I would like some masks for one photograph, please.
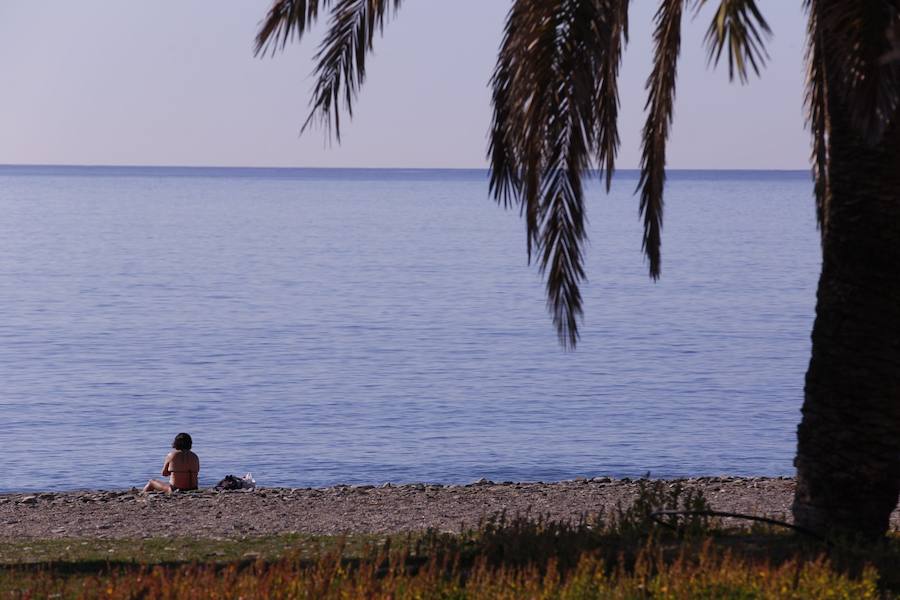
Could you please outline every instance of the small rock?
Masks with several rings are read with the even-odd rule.
[[[367,490],[374,489],[375,485],[360,485],[355,487],[356,490]]]
[[[56,527],[58,528],[51,529],[51,533],[58,534],[65,533],[66,530],[65,527]]]
[[[392,483],[388,482],[385,482],[379,487],[384,488],[390,488],[394,487]]]
[[[473,485],[494,485],[493,481],[483,477],[473,483]]]
[[[612,479],[609,477],[594,477],[591,481],[595,483],[611,483]]]
[[[37,503],[37,499],[36,496],[26,496],[20,499],[19,503],[22,504],[33,505]]]

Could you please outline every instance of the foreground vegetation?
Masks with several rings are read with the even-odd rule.
[[[335,538],[306,536],[273,536],[235,540],[154,539],[138,541],[62,540],[8,544],[0,553],[0,598],[561,598],[900,598],[900,539],[891,539],[881,544],[826,543],[769,528],[729,530],[703,516],[650,516],[657,509],[705,510],[705,499],[660,484],[648,484],[635,504],[612,515],[569,524],[522,516],[509,519],[502,515],[484,522],[478,529],[461,535],[428,532],[412,536]]]

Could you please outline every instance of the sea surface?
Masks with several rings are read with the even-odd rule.
[[[4,455],[0,491],[129,487],[157,476],[174,434],[189,431],[202,464],[201,485],[212,485],[225,475],[251,472],[262,486],[317,486],[341,483],[468,482],[476,479],[550,481],[585,476],[789,475],[792,464],[820,260],[810,178],[806,172],[671,172],[667,181],[662,280],[651,282],[642,255],[634,172],[620,172],[609,195],[596,183],[588,190],[589,237],[583,332],[576,352],[561,349],[546,309],[542,279],[526,258],[524,225],[516,210],[507,211],[490,200],[485,171],[39,167],[0,167],[0,445]]]

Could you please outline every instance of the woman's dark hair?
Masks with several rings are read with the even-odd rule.
[[[178,450],[190,450],[192,446],[192,439],[190,435],[186,433],[178,433],[173,442],[172,447]]]

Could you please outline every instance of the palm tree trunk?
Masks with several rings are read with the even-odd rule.
[[[812,356],[807,374],[801,424],[798,429],[797,488],[792,511],[797,524],[820,533],[858,534],[878,538],[887,532],[891,512],[896,508],[900,491],[900,129],[897,118],[878,144],[867,144],[850,125],[847,108],[834,96],[830,97],[831,202],[827,208],[828,224],[823,240],[823,260],[812,340]]]

